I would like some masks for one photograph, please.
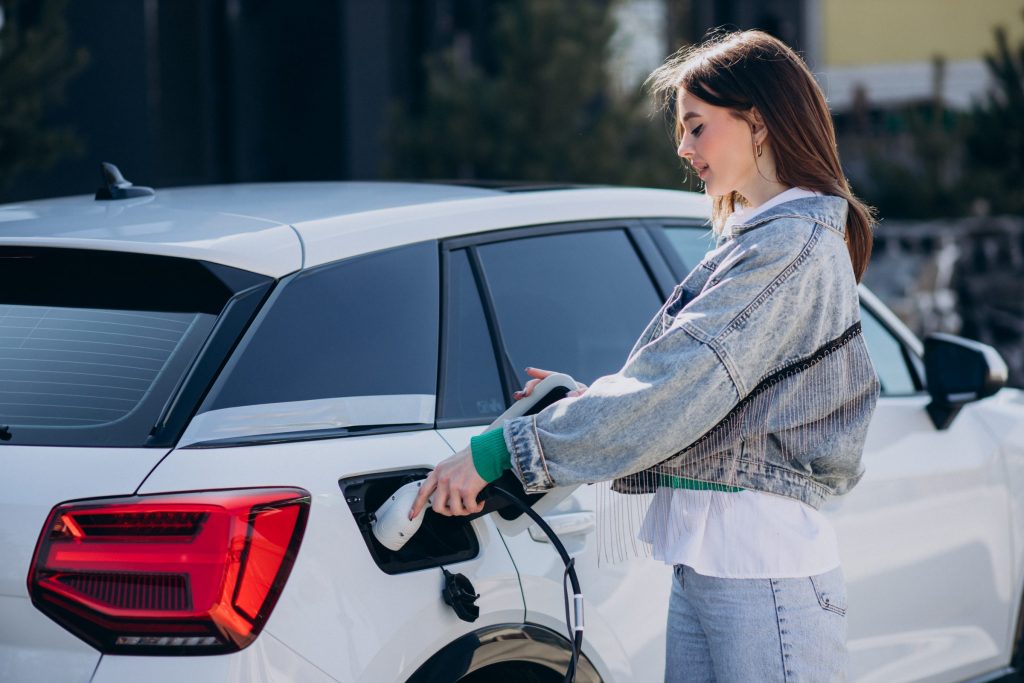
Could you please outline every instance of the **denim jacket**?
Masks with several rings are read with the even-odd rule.
[[[540,492],[556,486],[612,480],[612,491],[630,494],[652,493],[666,475],[772,493],[798,499],[818,509],[829,495],[847,493],[862,477],[861,453],[880,387],[861,332],[858,290],[845,241],[847,202],[836,196],[818,196],[783,202],[755,216],[749,223],[735,225],[682,281],[646,327],[618,372],[598,378],[581,396],[562,399],[536,414],[506,421],[503,433],[514,471],[528,492]]]

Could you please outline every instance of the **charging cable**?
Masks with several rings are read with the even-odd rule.
[[[526,503],[511,493],[491,483],[477,499],[482,500],[490,496],[499,496],[525,513],[544,531],[559,554],[565,566],[563,577],[563,590],[568,637],[572,645],[572,652],[564,683],[574,683],[577,664],[582,647],[584,623],[583,597],[574,564],[574,559],[569,555],[561,541],[542,516]],[[569,595],[566,578],[571,585],[573,592],[573,605],[574,619],[570,619]]]
[[[564,562],[563,588],[567,629],[572,650],[568,669],[564,681],[568,683],[575,681],[576,669],[582,646],[584,623],[583,597],[573,561],[556,534],[542,517],[525,501],[493,482],[478,493],[478,501],[483,502],[490,498],[497,499],[496,503],[487,503],[483,511],[467,518],[467,521],[499,509],[503,503],[515,506],[532,519],[548,537]],[[424,480],[420,479],[404,484],[384,502],[372,516],[372,533],[380,544],[391,551],[398,552],[421,527],[426,508],[421,509],[419,515],[410,520],[407,514],[418,494]],[[472,603],[478,598],[467,579],[458,574],[452,574],[445,569],[445,587],[442,596],[447,604],[451,605],[459,617],[468,621],[474,621],[479,611]],[[566,584],[567,579],[573,591],[573,609],[570,611],[569,588]]]

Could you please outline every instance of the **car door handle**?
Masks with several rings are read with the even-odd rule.
[[[553,514],[542,517],[555,533],[559,537],[591,533],[595,528],[595,518],[593,512],[573,512],[571,513]],[[528,530],[531,538],[535,541],[543,543],[551,542],[543,531],[535,524],[530,526]]]

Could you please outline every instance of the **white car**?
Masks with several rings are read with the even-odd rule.
[[[89,195],[0,206],[0,680],[7,682],[560,681],[568,661],[562,563],[542,533],[494,513],[468,521],[428,514],[418,534],[397,553],[372,540],[369,515],[391,492],[457,451],[508,407],[529,366],[562,371],[584,383],[617,370],[646,321],[710,245],[706,197],[683,192],[625,188],[491,187],[406,183],[255,184],[146,191],[112,177],[112,185]],[[867,474],[851,494],[830,500],[825,511],[837,527],[848,588],[850,678],[862,682],[994,680],[1021,663],[1021,606],[1024,583],[1024,397],[1004,387],[1005,367],[990,347],[947,336],[920,343],[870,292],[862,288],[863,326],[883,387],[864,455]],[[598,566],[594,486],[582,486],[543,513],[575,558],[586,601],[586,631],[577,681],[661,681],[671,569],[648,558]],[[443,567],[470,580],[480,616],[464,621],[442,600]]]

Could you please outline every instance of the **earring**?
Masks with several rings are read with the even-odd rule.
[[[756,143],[755,142],[756,154],[757,157],[761,157],[763,153],[763,149],[762,144]]]

